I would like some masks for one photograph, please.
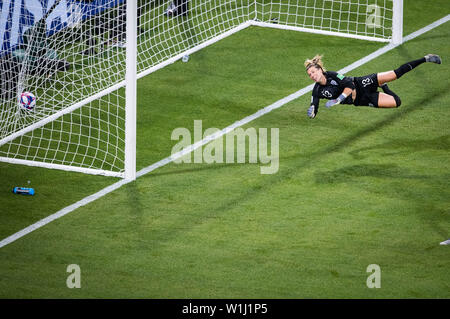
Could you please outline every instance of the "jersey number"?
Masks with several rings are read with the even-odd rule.
[[[373,83],[373,80],[372,79],[368,77],[368,78],[363,79],[362,82],[363,86],[365,87]]]
[[[322,92],[322,93],[325,97],[330,98],[332,97],[332,95],[329,91],[325,90],[323,91]]]

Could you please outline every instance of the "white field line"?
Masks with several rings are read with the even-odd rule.
[[[296,99],[312,90],[314,84],[312,84],[288,96],[225,128],[191,145],[180,151],[137,172],[136,176],[137,178],[149,173],[158,168],[164,166],[202,146],[230,132],[235,129],[248,123]],[[0,241],[0,248],[1,248],[38,229],[49,223],[66,215],[78,208],[86,205],[106,195],[132,181],[123,179],[71,205],[66,207],[51,215]],[[398,46],[399,45],[390,44],[349,65],[338,71],[341,73],[346,73],[374,59]],[[403,38],[403,42],[407,42],[449,21],[450,21],[450,14]]]

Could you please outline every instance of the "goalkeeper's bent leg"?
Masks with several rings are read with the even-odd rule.
[[[396,103],[396,107],[399,107],[401,105],[401,101],[400,97],[393,92],[387,85],[388,84],[383,84],[381,87],[384,93],[385,93],[393,97]]]

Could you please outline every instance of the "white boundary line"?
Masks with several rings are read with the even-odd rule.
[[[137,172],[137,178],[149,173],[158,168],[164,166],[206,144],[215,139],[219,138],[235,129],[248,123],[296,99],[312,90],[314,85],[312,84],[288,96],[225,128],[191,145],[180,151]],[[66,215],[78,208],[86,205],[106,195],[130,182],[124,179],[109,186],[71,205],[66,207],[55,213],[33,224],[10,236],[0,241],[0,248],[1,248],[38,229],[53,221]],[[346,73],[374,59],[398,46],[394,44],[388,44],[388,45],[349,65],[338,71],[341,73]],[[403,43],[413,39],[449,21],[450,21],[450,15],[446,16],[419,30],[403,38]]]

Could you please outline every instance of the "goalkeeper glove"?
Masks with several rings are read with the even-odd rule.
[[[310,118],[314,118],[316,116],[315,109],[314,105],[312,105],[308,108],[307,113],[307,114]]]
[[[328,108],[329,108],[335,105],[339,104],[346,99],[347,95],[346,96],[343,92],[337,99],[330,100],[324,105]]]

